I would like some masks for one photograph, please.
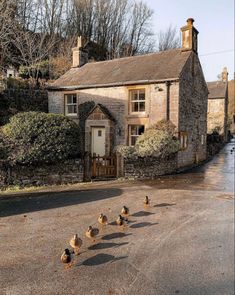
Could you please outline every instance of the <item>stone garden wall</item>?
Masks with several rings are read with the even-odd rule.
[[[170,157],[165,159],[161,159],[149,157],[147,158],[140,158],[140,157],[132,159],[124,159],[123,166],[123,176],[124,178],[135,179],[153,179],[157,176],[168,174],[172,173],[177,171],[177,155],[174,155]]]
[[[84,178],[84,160],[80,159],[72,160],[68,160],[64,162],[53,165],[46,165],[38,167],[36,166],[22,166],[18,165],[12,166],[3,162],[0,162],[0,188],[3,188],[9,185],[29,186],[33,186],[59,184],[74,183],[83,182]]]

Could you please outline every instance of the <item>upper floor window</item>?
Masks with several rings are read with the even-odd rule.
[[[130,93],[130,113],[141,113],[145,112],[145,89],[137,89],[133,90],[130,90],[129,95]]]
[[[68,115],[76,115],[77,113],[77,95],[75,94],[66,94],[65,97],[65,114]]]

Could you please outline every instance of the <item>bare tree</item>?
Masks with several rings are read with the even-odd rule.
[[[66,59],[71,55],[71,47],[75,45],[75,41],[78,35],[84,36],[87,40],[94,44],[98,44],[103,59],[111,59],[119,57],[128,56],[151,51],[154,43],[153,34],[151,28],[151,19],[153,12],[142,0],[18,0],[0,0],[0,63],[4,64],[4,60],[10,60],[15,66],[35,64],[46,59],[56,58],[62,55]]]
[[[177,35],[177,31],[176,27],[172,27],[172,25],[171,25],[164,31],[160,31],[158,35],[158,50],[160,51],[164,51],[170,49],[179,48],[180,46],[180,39]]]

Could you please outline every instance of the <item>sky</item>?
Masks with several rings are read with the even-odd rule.
[[[156,34],[161,30],[165,30],[170,25],[175,26],[180,34],[180,28],[186,24],[186,20],[190,17],[195,18],[194,26],[199,31],[198,38],[198,52],[201,63],[206,81],[214,81],[218,79],[218,76],[226,65],[229,75],[229,80],[233,79],[234,75],[234,0],[196,0],[192,1],[186,0],[145,0],[146,4],[154,10],[154,14],[152,19],[154,27],[153,28]]]

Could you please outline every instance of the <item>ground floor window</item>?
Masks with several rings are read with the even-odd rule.
[[[188,133],[186,132],[180,132],[179,134],[180,144],[181,150],[183,150],[187,149],[188,145]]]
[[[133,146],[134,145],[135,145],[137,139],[140,135],[144,133],[145,127],[144,125],[129,125],[129,145]]]
[[[65,114],[68,115],[76,115],[77,113],[77,97],[76,93],[74,94],[65,94]]]

